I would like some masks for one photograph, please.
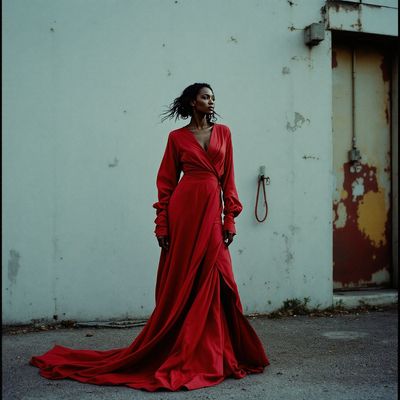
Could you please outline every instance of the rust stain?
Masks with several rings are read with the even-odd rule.
[[[332,51],[332,68],[336,68],[338,65],[337,60],[337,56],[336,51]]]
[[[387,103],[385,109],[385,113],[386,123],[389,124],[390,122],[390,118],[389,111]]]
[[[389,56],[385,53],[382,57],[382,61],[380,65],[380,68],[382,72],[382,78],[384,82],[386,82],[390,81],[391,71],[391,64]]]
[[[377,177],[377,168],[363,163],[359,172],[355,172],[350,161],[343,165],[344,177],[343,189],[341,193],[340,200],[333,205],[334,217],[333,243],[334,261],[333,280],[341,283],[344,287],[359,286],[362,281],[362,286],[376,286],[376,283],[371,283],[373,275],[380,270],[388,271],[390,267],[391,219],[391,207],[385,204],[385,198],[383,190],[378,186]],[[363,194],[353,192],[358,186],[354,183],[363,181]]]

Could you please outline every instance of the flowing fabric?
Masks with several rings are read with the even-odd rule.
[[[233,152],[230,128],[221,124],[214,124],[207,151],[203,148],[191,131],[186,128],[180,128],[169,133],[166,149],[157,175],[158,201],[152,205],[156,209],[155,236],[169,235],[169,250],[161,249],[156,282],[156,306],[147,323],[135,340],[127,347],[101,351],[73,349],[57,345],[41,356],[32,356],[30,363],[39,368],[42,376],[49,379],[62,379],[67,378],[90,384],[105,385],[123,385],[133,388],[153,391],[161,389],[174,391],[185,389],[190,390],[215,385],[228,377],[241,378],[250,373],[261,373],[269,362],[258,336],[244,315],[233,273],[230,253],[223,240],[223,229],[236,234],[234,219],[242,210],[234,180]]]

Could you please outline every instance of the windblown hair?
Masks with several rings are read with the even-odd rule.
[[[163,122],[167,119],[171,119],[175,117],[175,122],[178,118],[185,119],[192,116],[192,107],[190,104],[190,102],[196,99],[197,95],[202,88],[207,87],[213,92],[213,90],[209,84],[205,83],[194,83],[183,90],[182,94],[173,101],[166,110],[159,116],[163,116],[160,122]],[[215,122],[217,113],[213,112],[214,113],[206,115],[209,122]]]

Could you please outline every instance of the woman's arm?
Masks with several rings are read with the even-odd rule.
[[[222,185],[224,206],[223,213],[224,215],[223,230],[236,234],[235,223],[234,218],[238,216],[242,211],[243,207],[238,197],[234,177],[233,149],[230,129],[228,127],[226,149],[224,169],[224,174],[222,178]]]
[[[167,142],[164,154],[157,175],[156,184],[158,191],[158,202],[154,203],[152,207],[156,209],[156,218],[154,221],[156,225],[154,233],[157,237],[169,235],[168,228],[168,218],[167,209],[169,201],[173,191],[177,185],[179,180],[181,170],[178,155],[175,144],[173,140],[173,137],[170,132]]]

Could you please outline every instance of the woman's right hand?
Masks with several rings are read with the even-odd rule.
[[[169,247],[169,237],[167,236],[158,236],[157,239],[160,247],[165,250],[168,251]]]

